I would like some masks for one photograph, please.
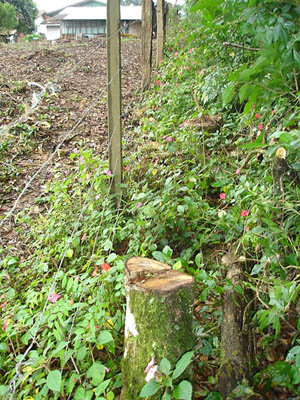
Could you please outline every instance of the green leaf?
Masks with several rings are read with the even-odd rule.
[[[140,398],[145,398],[153,395],[158,392],[158,391],[160,388],[160,384],[154,380],[150,380],[152,381],[146,383],[142,389],[139,395]]]
[[[294,346],[288,353],[286,357],[286,361],[288,362],[292,360],[297,356],[295,355],[299,355],[300,353],[300,346]]]
[[[300,66],[300,56],[299,52],[298,52],[295,50],[293,50],[293,56],[295,61],[298,66],[299,68]]]
[[[50,371],[47,377],[47,379],[46,383],[49,389],[59,392],[60,391],[61,381],[61,372],[58,370],[52,370],[54,371]]]
[[[0,385],[0,396],[4,398],[4,396],[8,394],[9,390],[9,386]]]
[[[173,380],[176,379],[183,373],[190,363],[191,363],[194,352],[192,351],[185,353],[177,363],[174,371],[172,377]]]
[[[254,142],[250,142],[242,145],[240,147],[247,149],[261,148],[267,146],[267,144],[265,143],[263,143],[264,137],[264,133],[262,132],[257,138]]]
[[[173,392],[173,395],[175,399],[191,400],[192,398],[192,387],[191,383],[185,380],[183,380],[175,389]]]
[[[159,369],[163,374],[168,375],[170,371],[171,367],[171,365],[169,361],[164,357],[161,361],[159,365]]]
[[[68,258],[72,258],[73,257],[73,253],[74,253],[72,249],[70,248],[69,248],[66,253],[66,257]]]
[[[222,395],[218,392],[211,392],[206,398],[206,400],[223,400],[223,399]]]
[[[97,362],[94,362],[92,366],[88,369],[87,373],[87,377],[91,378],[91,382],[94,386],[98,386],[103,381],[105,374],[105,368],[100,362],[96,361]]]
[[[96,390],[95,392],[97,396],[101,395],[106,389],[111,381],[111,379],[108,379],[104,381],[98,385],[97,386]],[[108,399],[108,395],[107,393],[107,397]]]
[[[235,84],[230,84],[232,85],[227,86],[224,90],[222,94],[222,102],[223,106],[227,105],[232,99],[234,95],[235,88]]]
[[[103,345],[114,341],[114,340],[111,334],[108,330],[105,330],[101,332],[96,341],[97,345]]]

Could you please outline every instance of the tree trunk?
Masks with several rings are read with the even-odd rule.
[[[188,275],[171,269],[168,265],[147,258],[135,257],[128,260],[125,267],[125,283],[127,302],[125,328],[125,346],[122,364],[122,374],[123,386],[121,400],[129,400],[138,399],[141,390],[145,383],[146,374],[145,369],[153,358],[158,365],[164,356],[169,360],[173,369],[180,356],[194,348],[194,340],[192,324],[193,318],[194,279]],[[159,392],[150,399],[161,399],[161,393]],[[192,368],[187,370],[187,379],[191,378]]]
[[[221,333],[221,365],[218,376],[218,382],[219,390],[225,399],[244,379],[247,379],[249,374],[249,367],[247,341],[247,336],[243,330],[244,311],[245,305],[244,297],[235,290],[236,286],[243,287],[242,281],[243,275],[242,264],[233,259],[229,256],[227,260],[229,259],[228,266],[227,278],[232,284],[232,288],[226,291],[224,300],[223,313],[223,317]],[[235,397],[235,399],[241,399],[244,397]]]

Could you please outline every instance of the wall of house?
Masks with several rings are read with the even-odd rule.
[[[60,30],[60,26],[55,26],[47,25],[47,27],[46,36],[47,40],[57,40],[59,39],[61,35]]]
[[[140,36],[141,34],[141,21],[134,21],[129,23],[129,29],[128,33],[136,36]]]
[[[81,34],[91,36],[99,34],[105,34],[106,32],[106,21],[104,20],[65,20],[62,24],[62,35],[68,35],[66,36]]]

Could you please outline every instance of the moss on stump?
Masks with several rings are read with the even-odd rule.
[[[195,346],[192,326],[193,318],[194,279],[186,274],[173,270],[167,265],[145,258],[135,257],[128,260],[125,267],[125,281],[127,300],[125,331],[125,342],[124,355],[122,363],[122,374],[123,386],[121,400],[131,400],[138,399],[141,390],[145,383],[146,374],[145,369],[153,357],[158,365],[164,356],[169,360],[173,368],[180,357]],[[192,370],[191,368],[187,370],[187,379],[191,379]],[[161,399],[161,392],[151,397],[153,399]]]

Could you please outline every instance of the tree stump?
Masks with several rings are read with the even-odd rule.
[[[125,283],[127,304],[126,306],[125,339],[124,354],[122,364],[122,376],[123,386],[121,400],[129,400],[138,399],[141,390],[145,383],[146,374],[145,369],[153,358],[158,365],[164,356],[169,360],[173,369],[180,356],[194,348],[194,338],[192,326],[193,318],[194,280],[191,276],[171,269],[168,265],[147,258],[135,257],[127,261],[125,267]],[[185,377],[189,380],[192,376],[192,368],[189,368]],[[161,393],[159,392],[150,399],[161,399]]]
[[[243,271],[242,264],[238,261],[237,257],[233,257],[230,253],[223,258],[223,262],[228,266],[227,278],[232,284],[232,288],[226,291],[224,299],[223,312],[223,317],[221,333],[221,365],[218,376],[218,384],[219,390],[225,399],[244,379],[248,379],[249,371],[249,364],[247,346],[247,337],[243,329],[243,324],[245,304],[244,297],[235,290],[235,287],[242,286]],[[242,397],[235,397],[235,399],[242,399]]]

